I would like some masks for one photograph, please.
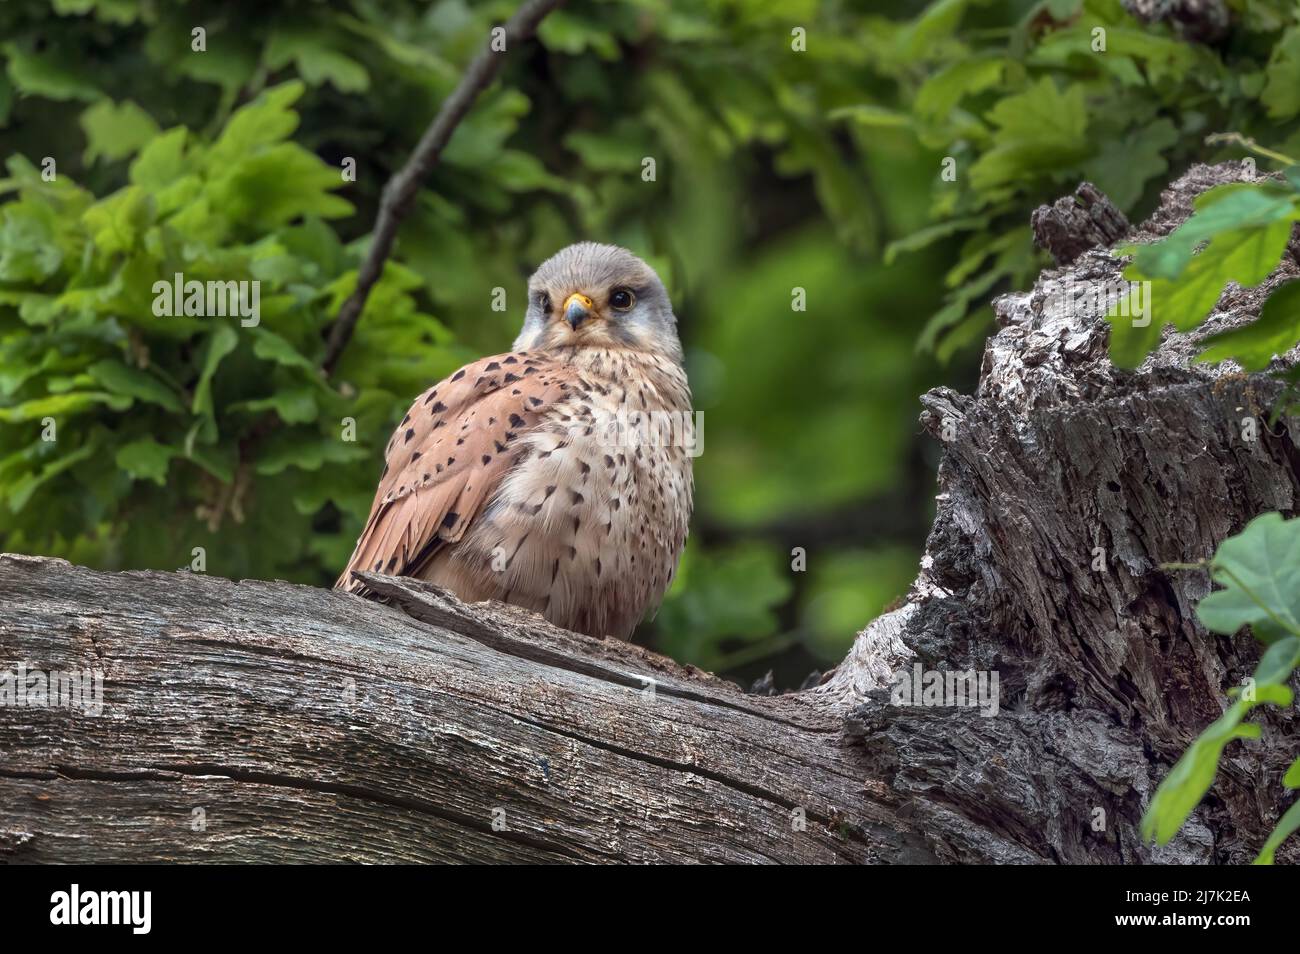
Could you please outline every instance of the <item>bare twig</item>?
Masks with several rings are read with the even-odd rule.
[[[564,0],[527,0],[505,24],[505,51],[495,51],[491,40],[477,55],[422,137],[410,158],[385,186],[368,253],[359,271],[356,288],[343,305],[330,330],[322,369],[326,375],[332,373],[354,331],[371,289],[381,276],[384,264],[392,249],[399,225],[409,212],[421,183],[433,169],[455,130],[483,90],[487,88],[499,72],[505,55],[532,36],[541,20]]]
[[[1204,141],[1206,145],[1218,145],[1225,144],[1236,145],[1287,166],[1295,165],[1297,160],[1285,154],[1264,147],[1258,144],[1254,138],[1245,136],[1239,132],[1229,132],[1227,133],[1217,133],[1206,136]]]

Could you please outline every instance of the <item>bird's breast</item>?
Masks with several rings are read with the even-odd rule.
[[[521,458],[504,479],[456,558],[472,565],[481,584],[480,592],[540,611],[558,625],[597,636],[628,636],[647,611],[657,606],[671,582],[686,537],[693,496],[691,460],[694,435],[685,376],[678,367],[657,363],[645,365],[608,358],[583,372],[525,439]]]

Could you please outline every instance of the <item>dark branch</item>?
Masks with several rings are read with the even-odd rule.
[[[505,24],[506,48],[504,52],[494,51],[490,40],[472,62],[454,91],[445,101],[405,165],[391,178],[384,188],[369,250],[358,274],[356,289],[344,303],[330,331],[322,369],[327,375],[332,373],[355,329],[371,289],[381,276],[384,264],[392,250],[398,228],[410,210],[420,185],[436,165],[451,137],[478,97],[492,82],[500,70],[504,55],[531,37],[542,19],[561,4],[564,0],[527,0]]]

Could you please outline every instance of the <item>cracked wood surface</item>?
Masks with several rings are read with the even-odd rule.
[[[11,861],[435,861],[623,861],[848,862],[927,860],[922,840],[864,791],[860,755],[844,745],[833,713],[797,700],[745,696],[735,686],[627,644],[574,635],[510,606],[467,606],[415,580],[372,578],[394,605],[286,583],[234,582],[196,574],[100,573],[49,559],[0,557],[2,657],[51,671],[96,666],[104,671],[104,712],[97,717],[55,708],[0,709],[0,858]],[[195,809],[203,810],[204,829],[195,831]]]

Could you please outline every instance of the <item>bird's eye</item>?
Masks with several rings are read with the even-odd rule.
[[[609,300],[612,307],[619,310],[627,310],[634,304],[635,298],[633,294],[630,290],[623,288],[613,290]]]
[[[543,292],[538,294],[536,301],[539,308],[543,314],[550,314],[552,304],[549,294]]]

